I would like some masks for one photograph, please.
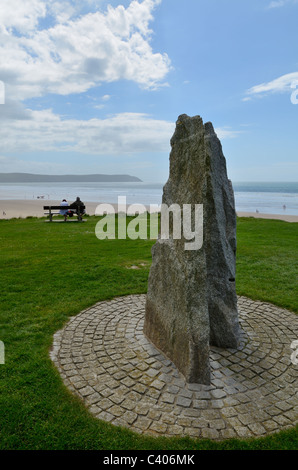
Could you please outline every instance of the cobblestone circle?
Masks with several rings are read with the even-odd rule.
[[[139,433],[168,436],[186,436],[219,440],[234,438],[246,438],[263,436],[295,426],[298,422],[298,365],[293,365],[291,344],[298,339],[298,316],[288,311],[262,302],[258,302],[242,297],[238,298],[239,317],[242,331],[239,350],[212,348],[210,354],[212,375],[211,386],[187,384],[172,362],[157,350],[143,334],[143,329],[146,295],[119,297],[111,301],[101,302],[71,318],[63,330],[56,333],[50,355],[58,369],[65,384],[72,392],[80,397],[93,415],[100,419],[118,426],[123,426]]]

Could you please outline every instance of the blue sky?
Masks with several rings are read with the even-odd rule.
[[[200,115],[205,122],[212,121],[222,143],[227,162],[229,177],[234,181],[298,181],[297,141],[298,119],[298,1],[293,0],[145,0],[0,0],[0,80],[5,88],[5,97],[0,86],[0,172],[24,172],[58,174],[75,173],[132,174],[148,182],[165,182],[168,176],[170,143],[179,114]]]

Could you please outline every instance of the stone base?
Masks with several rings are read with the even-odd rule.
[[[162,355],[144,336],[143,331],[146,295],[119,298],[106,302],[101,302],[71,318],[65,328],[55,334],[51,357],[57,367],[66,386],[75,394],[80,397],[93,415],[117,426],[124,426],[138,433],[167,436],[187,436],[220,440],[232,438],[259,437],[292,427],[298,423],[298,366],[291,363],[291,343],[298,339],[298,317],[293,313],[265,303],[252,301],[243,297],[238,298],[239,319],[241,328],[240,347],[236,350],[211,347],[210,359],[211,373],[211,385],[187,384],[172,362]]]

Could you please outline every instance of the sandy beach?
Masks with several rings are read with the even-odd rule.
[[[56,201],[41,199],[43,200],[0,200],[0,219],[22,218],[31,217],[44,217],[43,205],[60,205],[60,201]],[[288,222],[298,222],[298,216],[282,214],[267,214],[248,212],[240,212],[236,214],[240,217],[247,217],[282,220]],[[93,216],[97,207],[100,203],[94,202],[86,202],[86,213]],[[112,204],[115,208],[117,212],[117,204]]]
[[[45,217],[43,206],[56,205],[60,205],[61,201],[57,201],[42,199],[38,200],[0,200],[0,219],[22,218],[31,217]],[[86,212],[90,215],[95,215],[95,210],[99,203],[91,202],[86,204]]]
[[[298,216],[293,215],[279,214],[266,214],[250,212],[237,212],[237,216],[240,217],[249,217],[276,220],[280,220],[292,223],[298,222]]]

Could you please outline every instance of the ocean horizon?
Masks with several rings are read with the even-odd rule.
[[[70,202],[74,200],[79,196],[85,203],[90,202],[103,203],[118,203],[118,196],[126,197],[127,204],[135,204],[154,205],[161,204],[164,183],[158,183],[134,182],[123,183],[68,183],[2,183],[0,186],[0,200],[26,200],[30,201],[38,199],[49,200],[60,200],[65,199]],[[235,195],[236,212],[258,212],[266,214],[275,214],[298,215],[298,182],[233,182],[233,186]]]

